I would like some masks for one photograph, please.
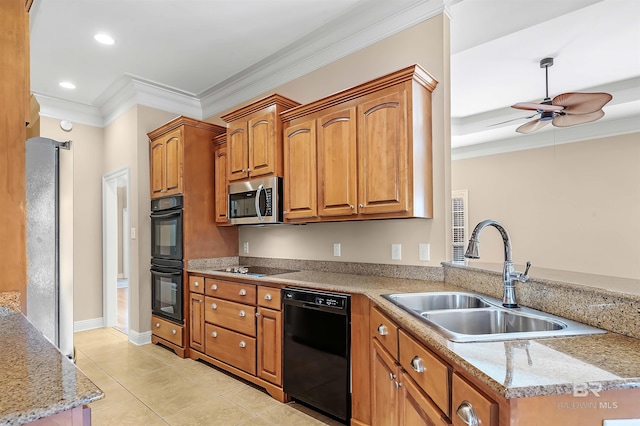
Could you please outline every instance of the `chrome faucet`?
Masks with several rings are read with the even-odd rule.
[[[472,233],[467,250],[465,254],[465,258],[479,259],[479,243],[478,238],[481,231],[487,226],[493,226],[499,231],[502,237],[504,245],[504,255],[505,259],[503,267],[503,277],[504,291],[502,303],[504,307],[511,308],[518,308],[515,290],[515,281],[528,282],[529,278],[528,273],[531,263],[527,261],[525,273],[515,272],[511,255],[511,245],[508,233],[504,227],[498,222],[494,220],[484,220],[477,225]]]

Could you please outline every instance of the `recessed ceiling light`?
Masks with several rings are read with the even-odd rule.
[[[102,33],[97,33],[94,37],[95,40],[102,44],[109,45],[111,45],[115,43],[114,39],[110,36],[106,34]]]
[[[67,81],[63,81],[59,83],[60,86],[67,89],[74,89],[77,87],[72,83]]]

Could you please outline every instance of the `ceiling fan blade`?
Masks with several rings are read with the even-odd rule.
[[[603,92],[593,93],[577,93],[572,92],[559,95],[553,98],[552,105],[563,106],[565,114],[586,114],[598,111],[599,110],[612,99],[612,95]]]
[[[542,111],[546,112],[559,111],[563,109],[563,106],[544,104],[528,102],[515,103],[517,104],[512,105],[512,108],[528,110]]]
[[[521,117],[508,120],[501,122],[496,123],[486,126],[489,127],[496,126],[514,121],[526,119],[530,119],[538,115],[540,113],[536,113],[526,117]]]
[[[549,123],[551,121],[547,120],[543,121],[539,120],[535,120],[524,124],[520,126],[516,129],[516,132],[523,133],[525,134],[530,133],[543,127]]]
[[[557,127],[567,127],[590,122],[598,120],[604,116],[604,111],[600,110],[594,112],[586,114],[560,115],[556,115],[552,121],[552,124]]]

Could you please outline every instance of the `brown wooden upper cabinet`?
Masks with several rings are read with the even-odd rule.
[[[282,143],[282,126],[280,118],[280,113],[301,104],[282,96],[275,94],[220,117],[228,123],[227,132],[227,176],[229,182],[271,175],[282,176],[283,172]]]
[[[438,82],[418,65],[414,65],[312,103],[293,108],[281,114],[284,130],[284,199],[285,221],[302,222],[414,217],[431,218],[433,214],[432,197],[431,110],[431,94]]]
[[[197,164],[211,162],[206,160],[212,151],[211,141],[216,135],[224,134],[225,130],[223,127],[185,117],[179,117],[149,133],[150,143],[150,195],[151,199],[184,193],[185,180],[191,181],[191,186],[200,185],[203,181],[211,186],[211,179],[202,178],[202,173],[212,170],[213,166],[202,167],[198,170]],[[185,172],[185,163],[189,166],[189,170]]]

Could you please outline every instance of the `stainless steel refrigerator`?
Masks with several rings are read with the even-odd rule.
[[[73,358],[73,279],[61,279],[60,226],[60,149],[69,149],[70,142],[59,142],[48,138],[39,137],[26,140],[27,257],[28,261],[27,306],[27,317],[37,328],[69,358]]]

